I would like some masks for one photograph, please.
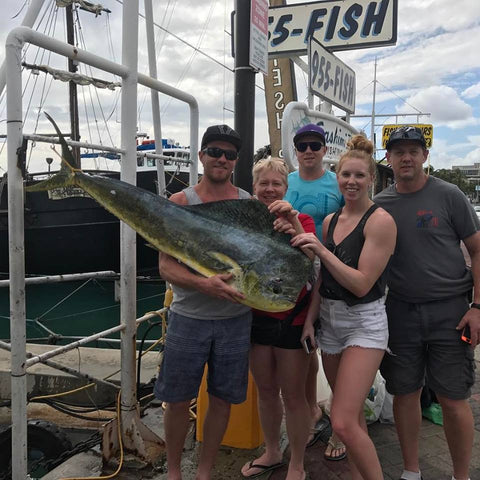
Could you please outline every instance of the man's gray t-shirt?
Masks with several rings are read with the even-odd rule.
[[[471,273],[467,267],[460,246],[460,241],[470,236],[480,229],[480,224],[477,216],[464,194],[456,186],[435,177],[429,177],[424,187],[417,192],[402,194],[396,191],[395,185],[390,186],[375,196],[374,201],[392,215],[397,225],[397,241],[394,255],[391,262],[387,281],[390,295],[406,302],[419,303],[448,298],[466,293],[473,285]]]

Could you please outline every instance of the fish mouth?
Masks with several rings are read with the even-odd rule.
[[[249,306],[258,310],[275,313],[278,312],[282,312],[290,310],[295,307],[295,302],[290,299],[285,298],[280,300],[277,299],[268,301],[265,297],[261,297],[245,303]]]
[[[265,295],[252,299],[252,307],[261,310],[271,312],[283,312],[294,308],[297,297],[284,294],[280,295],[269,296]]]

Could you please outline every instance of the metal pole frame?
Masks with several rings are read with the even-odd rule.
[[[26,401],[27,395],[26,370],[27,366],[26,353],[25,267],[24,244],[24,214],[23,181],[21,169],[17,162],[17,151],[21,146],[23,138],[21,52],[24,44],[28,42],[69,58],[85,63],[121,77],[123,82],[125,92],[122,98],[122,120],[128,126],[122,125],[122,147],[125,151],[125,158],[133,164],[128,166],[130,173],[122,168],[122,179],[136,178],[135,117],[136,107],[129,112],[128,104],[136,104],[136,97],[132,102],[132,97],[136,95],[137,68],[132,59],[136,52],[123,55],[124,61],[128,61],[127,65],[120,65],[47,36],[26,27],[17,27],[8,34],[6,42],[7,128],[8,142],[8,206],[10,293],[10,316],[12,341],[11,350],[12,420],[12,480],[24,480],[27,476],[27,420]],[[172,96],[189,104],[190,108],[191,167],[190,172],[191,180],[198,177],[197,161],[198,137],[198,104],[193,96],[144,75],[138,74],[138,82],[144,85]],[[122,294],[122,323],[132,319],[130,312],[134,311],[135,293],[129,285],[135,282],[135,268],[131,261],[122,261],[122,285],[130,291]],[[134,30],[138,36],[138,6],[137,2],[125,2],[124,11],[135,12],[134,20],[137,26]],[[127,342],[131,343],[129,357],[135,350],[133,321],[130,320],[129,328]],[[134,365],[134,357],[125,359],[126,364]],[[122,399],[122,405],[127,405],[132,401],[132,397],[128,400]],[[127,250],[135,243],[130,241]],[[129,21],[124,20],[124,27]],[[124,359],[122,352],[122,366]]]
[[[29,6],[21,25],[27,27],[33,27],[34,24],[43,5],[46,0],[32,0]],[[0,95],[2,94],[6,84],[6,60],[4,60],[0,68]]]
[[[136,329],[132,321],[136,316],[136,232],[124,222],[120,222],[120,323],[124,328],[121,332],[121,400],[122,420],[125,412],[135,411],[136,406],[136,371],[135,367]],[[129,42],[123,34],[122,47],[122,62],[130,73],[122,79],[121,104],[121,148],[126,152],[122,155],[120,179],[136,186],[136,126],[137,96],[138,44],[138,1],[123,2],[122,32],[129,32]],[[125,433],[125,422],[122,421],[122,432]]]
[[[157,78],[156,57],[153,17],[153,9],[152,0],[144,0],[146,32],[149,67],[149,73],[152,78]],[[152,115],[155,141],[155,153],[160,155],[163,153],[162,136],[159,99],[158,91],[151,90]],[[159,195],[166,197],[166,192],[165,171],[163,162],[156,162],[157,169],[158,191]]]

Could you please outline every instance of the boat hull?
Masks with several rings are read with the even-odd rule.
[[[49,198],[48,192],[27,192],[25,198],[25,266],[27,275],[48,275],[89,272],[110,270],[120,272],[120,224],[118,219],[109,213],[92,198],[83,196],[73,196],[56,200]],[[9,269],[7,188],[6,184],[2,191],[0,202],[0,274],[8,275]],[[158,273],[158,252],[147,245],[141,237],[137,236],[137,274],[149,275]],[[153,192],[157,191],[156,170],[137,172],[137,186]],[[188,172],[181,172],[168,187],[169,194],[181,190],[188,181]],[[113,178],[119,178],[120,172],[101,172],[101,174]]]

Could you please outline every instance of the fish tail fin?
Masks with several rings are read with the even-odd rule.
[[[74,169],[75,161],[62,133],[54,120],[48,113],[44,112],[44,113],[55,129],[58,135],[62,149],[62,159],[60,171],[55,175],[48,179],[27,187],[25,190],[30,192],[50,190],[55,188],[59,188],[68,186],[75,185],[75,172],[80,170],[75,168]]]

